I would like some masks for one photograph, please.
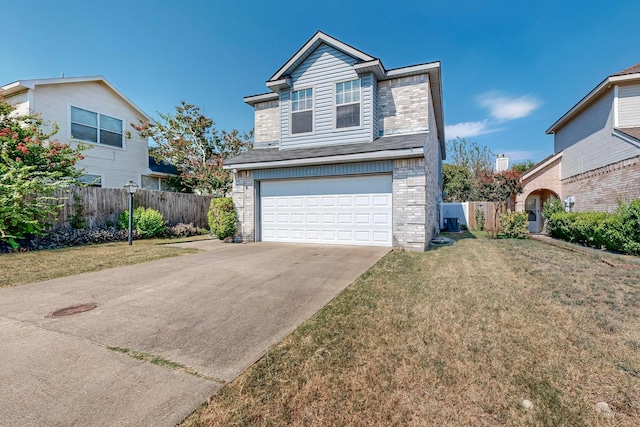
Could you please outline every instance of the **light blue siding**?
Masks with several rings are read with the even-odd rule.
[[[561,172],[561,180],[578,174],[614,163],[624,159],[640,155],[640,149],[618,137],[613,135],[613,104],[614,96],[612,90],[578,115],[565,126],[555,133],[555,152],[563,152]]]
[[[372,76],[372,110],[371,114],[372,120],[372,128],[371,141],[378,137],[379,133],[378,105],[378,83]]]
[[[393,161],[377,161],[375,162],[369,162],[312,166],[284,168],[257,170],[253,172],[254,179],[258,180],[290,178],[319,177],[328,176],[347,175],[384,173],[393,171]]]
[[[373,133],[372,106],[374,81],[371,73],[361,77],[362,95],[362,120],[361,127],[347,130],[335,129],[334,120],[334,86],[336,82],[359,78],[357,73],[352,69],[357,60],[329,46],[322,44],[293,72],[291,78],[293,90],[312,87],[314,92],[314,112],[313,133],[303,135],[290,135],[290,112],[289,91],[283,91],[280,96],[281,140],[281,148],[299,148],[323,145],[332,145],[371,141]]]

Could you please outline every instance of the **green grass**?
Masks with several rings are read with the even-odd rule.
[[[450,426],[502,425],[511,426],[635,426],[640,416],[640,270],[609,267],[594,256],[568,251],[531,240],[486,239],[463,232],[454,246],[439,247],[426,253],[391,252],[340,295],[281,342],[271,348],[266,355],[182,424],[186,426],[221,425],[356,425],[427,425]],[[596,413],[595,403],[605,400],[615,413],[612,419]],[[532,401],[535,407],[529,411],[520,404],[524,398]]]
[[[144,352],[137,351],[127,348],[108,346],[109,350],[125,354],[135,359],[143,361],[169,369],[211,380],[223,383],[225,381],[205,376],[186,366],[167,359],[160,356]]]
[[[15,286],[116,267],[141,263],[158,259],[196,253],[197,249],[175,247],[166,245],[168,243],[176,243],[211,238],[208,236],[197,236],[189,238],[136,240],[130,247],[126,242],[109,243],[40,251],[0,254],[0,287]]]

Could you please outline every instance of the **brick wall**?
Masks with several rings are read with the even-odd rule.
[[[532,193],[543,189],[552,191],[562,198],[562,185],[560,181],[560,163],[562,158],[560,158],[551,163],[525,180],[525,186],[522,193],[516,196],[516,211],[524,212],[525,202],[526,198]]]
[[[640,156],[638,156],[568,178],[562,181],[562,197],[575,197],[574,211],[613,211],[617,208],[619,200],[625,203],[640,198]]]
[[[236,240],[247,242],[253,242],[255,233],[254,226],[255,222],[254,218],[255,208],[255,180],[254,182],[252,171],[239,171],[235,174],[232,192],[232,198],[234,203],[234,207],[238,216],[238,228],[236,236]]]
[[[380,135],[424,131],[428,129],[429,82],[427,74],[382,81],[378,83],[378,121]]]
[[[264,148],[272,146],[277,146],[279,143],[279,124],[278,111],[279,101],[270,101],[256,104],[254,114],[255,120],[254,148]]]
[[[393,246],[415,251],[425,251],[431,230],[426,230],[427,213],[428,209],[426,198],[426,167],[424,158],[394,160],[393,183]]]

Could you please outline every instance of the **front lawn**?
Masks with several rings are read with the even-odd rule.
[[[428,425],[589,426],[612,425],[636,426],[640,417],[640,270],[610,267],[595,256],[572,252],[531,240],[493,240],[465,235],[454,246],[437,248],[426,253],[392,252],[296,331],[269,350],[262,359],[225,388],[206,405],[184,422],[184,426],[215,425]],[[608,416],[595,410],[597,402],[606,402],[613,413]],[[524,398],[533,402],[532,410],[522,407]]]
[[[194,240],[209,239],[209,236],[195,236],[181,239],[162,239],[136,240],[131,247],[125,242],[121,242],[89,245],[60,249],[0,254],[0,287],[15,286],[109,268],[146,262],[162,258],[177,256],[197,252],[199,250],[168,246],[163,243],[175,243]]]

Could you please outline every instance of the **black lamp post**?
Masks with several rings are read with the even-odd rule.
[[[132,245],[133,236],[132,232],[133,212],[133,197],[139,187],[135,182],[131,181],[124,185],[124,189],[128,191],[129,195],[129,214],[128,237],[128,245]]]

